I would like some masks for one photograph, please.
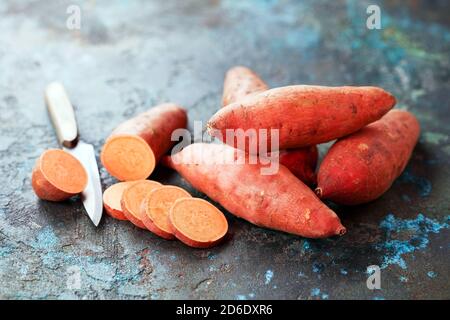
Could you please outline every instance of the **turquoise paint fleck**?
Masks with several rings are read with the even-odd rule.
[[[432,271],[428,271],[430,272],[427,272],[427,276],[431,278],[434,278],[438,275],[434,272]]]
[[[392,214],[388,214],[380,224],[380,228],[384,229],[386,233],[386,241],[376,244],[375,248],[380,251],[384,252],[383,261],[381,267],[383,269],[391,265],[398,265],[401,269],[406,269],[407,265],[404,259],[404,255],[427,248],[429,241],[428,237],[430,233],[438,233],[443,229],[449,229],[448,221],[450,220],[450,216],[445,217],[445,222],[440,222],[436,220],[426,217],[422,214],[418,214],[417,219],[403,219],[397,218]]]
[[[398,181],[400,183],[410,183],[414,184],[417,188],[421,197],[425,197],[429,196],[432,191],[432,186],[431,182],[427,179],[426,178],[414,175],[408,167],[402,174],[399,178]]]
[[[345,269],[343,267],[340,271],[341,274],[343,275],[347,275],[348,273],[349,272]]]
[[[322,291],[318,288],[313,288],[311,291],[311,296],[314,297],[319,297],[324,300],[325,300],[329,298],[329,295],[326,293],[320,292]]]
[[[265,274],[265,284],[268,285],[272,280],[274,274],[272,270],[267,270]]]
[[[40,231],[37,236],[35,241],[31,244],[35,249],[42,249],[46,250],[50,249],[54,247],[58,244],[58,239],[51,227],[47,226],[40,230]]]
[[[322,263],[314,262],[312,268],[313,272],[317,273],[321,273],[323,270],[324,269],[324,265]]]
[[[246,296],[244,295],[237,295],[236,299],[237,297],[237,300],[247,300]]]

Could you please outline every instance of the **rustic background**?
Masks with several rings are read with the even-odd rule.
[[[208,298],[246,299],[363,299],[450,298],[449,212],[450,30],[448,1],[245,1],[220,0],[210,1],[43,1],[9,0],[0,3],[0,298],[14,299],[121,298],[129,299]],[[398,107],[409,109],[420,118],[422,129],[421,137],[406,171],[381,199],[362,206],[336,208],[348,230],[348,234],[338,239],[311,240],[259,228],[228,215],[231,238],[221,246],[208,250],[193,250],[176,241],[165,241],[128,223],[116,221],[105,215],[98,229],[91,224],[78,199],[60,203],[40,202],[31,191],[30,174],[35,160],[43,150],[58,145],[44,105],[43,89],[50,81],[59,80],[64,83],[74,104],[82,138],[95,146],[97,154],[110,131],[121,121],[158,103],[171,100],[188,108],[190,121],[207,119],[219,108],[224,72],[236,63],[254,68],[272,87],[293,84],[350,85],[378,85],[394,93],[398,99]],[[382,30],[366,29],[366,6],[375,3],[381,6]],[[367,266],[374,264],[381,266],[382,289],[371,291],[366,288]],[[67,6],[74,3],[82,7],[81,30],[66,29]],[[174,173],[159,169],[151,178],[182,186],[199,195]],[[68,286],[72,275],[78,271],[81,279],[80,288]],[[101,168],[102,185],[106,187],[115,181]]]

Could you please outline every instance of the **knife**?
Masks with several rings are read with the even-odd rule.
[[[48,85],[45,90],[45,98],[48,111],[57,135],[58,141],[62,145],[64,150],[67,151],[77,158],[83,164],[88,176],[88,182],[86,188],[81,194],[82,203],[85,209],[95,226],[98,226],[101,219],[103,210],[102,193],[98,167],[93,146],[78,139],[78,131],[73,107],[62,84],[57,82],[53,82]]]

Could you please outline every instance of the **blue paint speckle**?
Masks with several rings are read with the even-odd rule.
[[[322,291],[318,288],[313,288],[311,291],[311,296],[314,297],[319,297],[324,300],[328,299],[329,297],[329,295],[325,293],[321,292]]]
[[[0,257],[2,257],[2,258],[7,256],[11,254],[12,253],[12,249],[9,247],[1,247],[0,250]]]
[[[381,243],[376,244],[375,247],[377,250],[385,252],[381,268],[383,269],[391,265],[398,265],[401,269],[406,269],[407,265],[403,255],[411,253],[417,250],[424,250],[428,245],[429,241],[428,237],[430,233],[438,233],[442,229],[450,227],[447,222],[450,220],[450,215],[445,218],[446,222],[441,223],[433,219],[426,217],[422,214],[418,214],[417,219],[403,219],[397,218],[392,214],[388,214],[380,224],[380,227],[386,231],[387,240]]]
[[[341,274],[343,275],[347,275],[348,273],[349,272],[345,269],[343,267],[340,271]]]
[[[418,189],[419,190],[419,194],[421,197],[425,197],[429,196],[432,190],[432,186],[431,182],[427,179],[426,178],[414,175],[411,171],[411,169],[407,168],[402,174],[399,178],[398,181],[401,183],[411,183],[415,185]]]
[[[435,272],[431,271],[430,270],[427,274],[427,276],[431,278],[435,278],[437,275]]]
[[[237,300],[247,300],[246,296],[244,295],[237,295],[236,299],[237,297]]]
[[[306,251],[310,250],[311,246],[308,240],[304,240],[303,243],[303,245],[302,246],[304,251]]]
[[[400,276],[400,278],[399,278],[401,282],[405,282],[403,283],[408,282],[408,278],[404,276]]]
[[[324,267],[325,266],[321,263],[319,263],[315,262],[314,264],[313,262],[313,268],[312,266],[313,272],[317,273],[321,273],[323,271]]]
[[[311,291],[311,295],[314,296],[318,296],[320,293],[320,289],[318,288],[313,288]]]
[[[56,246],[58,242],[58,238],[57,237],[51,228],[47,226],[42,229],[38,234],[35,241],[32,244],[33,247],[37,249],[47,249],[45,250],[51,249],[51,248]]]
[[[372,299],[374,300],[386,300],[384,299],[386,298],[377,296]]]
[[[271,281],[272,279],[274,274],[272,270],[267,270],[265,274],[265,284],[268,285]]]

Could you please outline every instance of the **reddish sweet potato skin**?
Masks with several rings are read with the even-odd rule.
[[[256,94],[248,96],[218,111],[209,121],[207,126],[210,134],[224,140],[226,136],[226,129],[279,129],[279,149],[286,149],[307,146],[327,142],[352,133],[360,129],[366,125],[379,119],[395,105],[396,100],[391,94],[378,87],[331,87],[297,85],[275,88]],[[267,146],[271,149],[270,142],[271,138],[269,132]],[[236,141],[227,141],[231,146],[236,146]]]
[[[269,89],[268,85],[252,70],[243,66],[237,66],[230,69],[226,74],[224,83],[223,98],[222,106],[224,107],[231,103],[237,102],[250,94],[255,94]],[[295,176],[308,185],[313,186],[316,184],[316,179],[315,170],[317,165],[318,155],[317,146],[311,146],[309,147],[285,150],[281,151],[279,157],[280,163],[287,167]]]
[[[260,169],[263,165],[255,164],[220,163],[223,159],[228,158],[242,159],[243,153],[226,145],[197,143],[187,147],[180,152],[170,157],[163,158],[163,163],[176,170],[194,187],[207,195],[213,200],[219,203],[231,213],[256,225],[302,236],[312,238],[322,238],[345,233],[345,229],[341,224],[337,215],[322,203],[310,189],[299,180],[285,167],[281,165],[278,172],[273,175],[261,175]]]
[[[293,149],[284,150],[280,151],[279,159],[280,163],[286,167],[299,179],[306,184],[313,187],[316,183],[316,177],[315,170],[317,165],[318,157],[318,151],[317,146],[313,146]]]
[[[250,94],[261,92],[269,89],[268,85],[258,76],[255,72],[248,68],[243,66],[237,66],[228,70],[225,77],[223,94],[222,101],[222,105],[225,106],[240,100],[246,96]]]
[[[420,126],[414,115],[406,111],[400,110],[392,110],[382,118],[359,131],[337,141],[330,149],[326,155],[319,169],[317,194],[322,198],[331,200],[337,203],[347,205],[354,205],[369,202],[379,197],[390,188],[393,182],[403,171],[409,160],[420,133]]]
[[[165,103],[151,108],[147,111],[140,114],[124,122],[114,129],[110,136],[125,134],[136,135],[145,140],[152,150],[155,156],[155,161],[157,162],[163,154],[167,152],[174,143],[171,139],[171,135],[174,130],[180,128],[186,128],[187,122],[187,113],[183,108],[173,103]]]

